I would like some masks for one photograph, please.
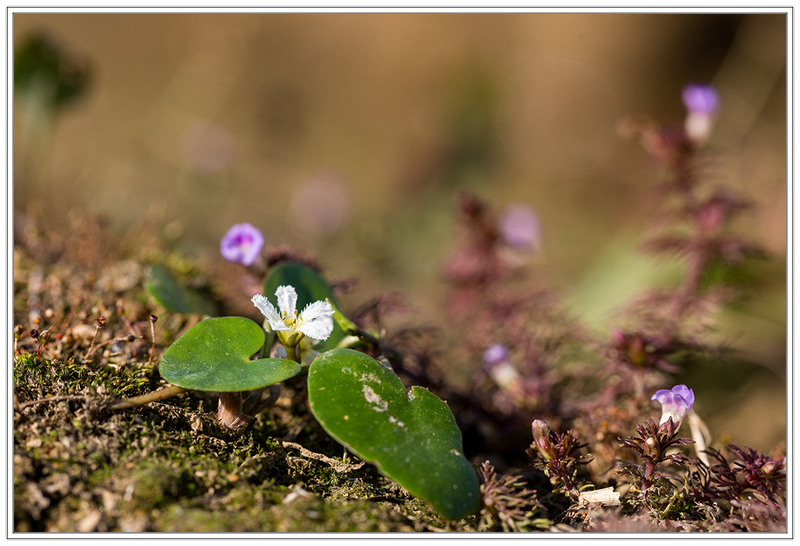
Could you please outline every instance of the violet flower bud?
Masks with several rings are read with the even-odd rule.
[[[652,396],[651,400],[657,400],[662,406],[662,414],[660,424],[663,424],[671,418],[678,428],[689,412],[694,402],[694,395],[693,390],[684,385],[676,385],[670,390],[663,389],[658,391]]]
[[[683,103],[689,112],[684,124],[684,130],[688,139],[696,144],[701,144],[707,140],[710,135],[714,119],[719,106],[719,96],[715,88],[709,84],[690,84],[684,87],[682,94]]]
[[[535,446],[541,456],[547,460],[552,460],[556,457],[556,452],[551,439],[551,431],[546,422],[537,419],[532,422],[532,433]]]
[[[234,224],[221,240],[220,249],[222,255],[226,260],[248,266],[252,265],[259,255],[264,243],[264,237],[260,230],[248,223]]]
[[[498,230],[501,238],[506,244],[515,249],[528,251],[531,250],[537,250],[541,245],[541,228],[538,216],[528,206],[517,204],[509,207],[498,221]]]

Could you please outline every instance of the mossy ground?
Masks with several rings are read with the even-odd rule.
[[[344,451],[313,421],[294,411],[292,391],[281,397],[274,408],[259,415],[247,429],[236,434],[217,425],[212,397],[186,393],[163,402],[112,412],[103,409],[109,393],[139,394],[159,384],[155,366],[137,365],[128,370],[111,372],[103,367],[95,369],[70,361],[38,359],[29,353],[15,362],[14,467],[14,531],[48,531],[287,532],[471,530],[469,521],[455,524],[440,520],[433,510],[367,465],[347,472],[337,472],[325,462],[304,457],[297,450],[282,446],[281,438],[290,437],[310,450],[341,460]],[[74,396],[25,406],[25,402],[49,397]]]
[[[94,220],[76,215],[68,237],[43,231],[37,223],[23,224],[17,231],[14,260],[14,323],[23,326],[14,363],[13,465],[14,531],[234,532],[406,532],[444,530],[471,531],[478,525],[474,518],[456,523],[441,520],[428,504],[412,497],[369,464],[343,473],[282,443],[286,440],[332,459],[342,460],[344,449],[321,429],[309,412],[301,385],[284,386],[280,398],[243,430],[235,432],[219,426],[216,419],[217,396],[191,391],[147,406],[115,411],[106,410],[108,400],[145,394],[165,385],[157,368],[160,353],[201,317],[172,314],[159,307],[144,291],[147,263],[163,263],[187,284],[212,295],[224,310],[235,315],[202,271],[175,255],[162,253],[153,239],[118,240]],[[152,341],[149,316],[157,313],[155,357],[150,359]],[[29,334],[33,328],[50,334],[38,356],[39,340]],[[95,321],[103,315],[108,322],[99,330]]]

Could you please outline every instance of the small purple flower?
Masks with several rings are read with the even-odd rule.
[[[222,255],[226,260],[237,263],[241,263],[246,266],[252,265],[259,255],[264,243],[264,237],[260,230],[248,223],[234,224],[221,240],[220,249]]]
[[[485,350],[483,357],[485,363],[490,367],[499,364],[508,360],[509,353],[506,347],[501,344],[494,344]]]
[[[684,131],[689,140],[698,145],[706,141],[710,135],[717,110],[719,106],[719,97],[715,88],[708,84],[690,84],[683,88],[682,99],[688,111],[684,124]]]
[[[502,388],[512,390],[518,388],[522,379],[519,373],[509,361],[509,353],[506,347],[501,344],[494,344],[485,351],[483,357],[486,371],[495,383]]]
[[[503,241],[511,247],[521,250],[533,250],[538,249],[541,243],[541,228],[538,216],[528,207],[524,205],[517,204],[509,206],[498,222],[498,230]]]
[[[689,84],[683,88],[682,95],[683,102],[688,111],[693,114],[714,115],[719,107],[719,96],[715,88],[709,84]]]
[[[671,418],[676,425],[680,426],[683,420],[689,412],[695,400],[693,390],[684,385],[676,385],[670,390],[663,389],[658,391],[652,396],[651,400],[657,400],[662,406],[662,416],[660,422],[661,425]]]

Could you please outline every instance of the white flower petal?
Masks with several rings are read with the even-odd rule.
[[[276,291],[276,295],[281,313],[286,317],[293,318],[296,310],[297,293],[293,287],[288,285],[286,286],[279,286]]]
[[[320,316],[308,321],[303,321],[297,329],[308,337],[322,341],[327,339],[330,335],[333,329],[333,318],[329,316]]]
[[[283,322],[279,314],[273,305],[269,301],[267,298],[259,294],[255,294],[251,300],[253,303],[265,317],[274,331],[284,331],[289,329]]]
[[[328,317],[332,316],[334,312],[330,302],[320,300],[312,303],[308,304],[300,314],[300,319],[305,322],[313,320],[322,317]]]

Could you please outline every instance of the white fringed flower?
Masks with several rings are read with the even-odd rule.
[[[296,309],[297,294],[293,286],[279,286],[275,292],[278,302],[278,309],[275,308],[267,298],[259,294],[253,296],[252,301],[265,317],[271,329],[278,333],[281,342],[285,345],[296,345],[303,336],[322,341],[329,337],[333,329],[333,307],[326,301],[316,301],[307,305],[299,315]]]

